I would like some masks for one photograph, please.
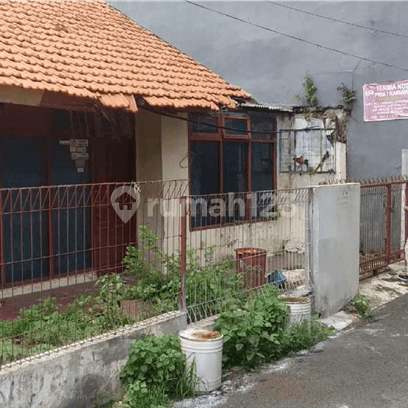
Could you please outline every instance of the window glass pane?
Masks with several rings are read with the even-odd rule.
[[[218,132],[218,129],[217,124],[218,120],[217,117],[209,116],[198,115],[194,115],[191,119],[192,120],[191,124],[191,128],[193,133],[211,133],[213,134]]]
[[[252,138],[258,140],[270,140],[273,136],[276,131],[276,118],[270,115],[261,115],[251,114],[251,130]]]
[[[213,194],[219,192],[219,174],[218,151],[218,142],[213,142],[191,141],[191,152],[190,156],[191,160],[191,194],[194,195]]]
[[[272,145],[265,143],[251,143],[251,183],[252,191],[272,190]]]
[[[223,142],[223,192],[228,194],[224,194],[224,198],[226,209],[226,214],[225,219],[226,223],[232,223],[245,220],[246,216],[246,207],[247,203],[245,199],[246,194],[241,194],[247,192],[247,174],[248,170],[247,161],[248,143],[242,142],[231,142]]]
[[[220,216],[212,217],[209,209],[211,206],[212,194],[219,192],[219,165],[218,158],[219,146],[217,142],[213,142],[191,141],[191,150],[190,154],[191,162],[191,195],[192,195],[191,222],[193,227],[213,225],[220,223]]]
[[[227,134],[234,135],[247,135],[247,121],[248,120],[239,118],[240,119],[234,118],[225,118],[225,130]]]
[[[271,192],[264,192],[272,189],[272,145],[265,143],[251,143],[251,185],[253,193],[252,208],[252,216],[256,218],[264,218],[270,215],[273,210],[272,205]]]
[[[223,142],[223,192],[243,192],[247,191],[247,152],[248,144],[243,142]]]

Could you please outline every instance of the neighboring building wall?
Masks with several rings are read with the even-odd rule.
[[[406,38],[377,31],[384,30],[399,34],[406,33],[406,16],[408,12],[408,3],[399,1],[309,2],[290,2],[289,6],[332,18],[369,27],[364,29],[309,15],[266,2],[206,2],[206,6],[275,30],[294,37],[290,38],[193,6],[184,2],[110,2],[141,24],[208,67],[230,82],[241,86],[260,102],[288,104],[293,103],[295,95],[303,95],[302,83],[305,73],[309,73],[317,88],[317,97],[323,106],[337,106],[342,94],[335,88],[343,82],[356,91],[356,98],[349,127],[347,162],[347,176],[351,178],[376,177],[400,173],[401,149],[407,148],[407,120],[400,120],[364,123],[363,118],[362,85],[366,83],[399,80],[406,78],[406,72],[395,67],[406,68],[406,55],[399,51],[406,48]],[[296,40],[295,37],[352,54],[392,65],[386,66],[335,52]]]

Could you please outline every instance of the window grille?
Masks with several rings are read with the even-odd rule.
[[[311,174],[324,173],[330,173],[334,174],[336,171],[336,151],[335,147],[336,137],[336,129],[312,129],[292,130],[283,130],[279,131],[279,173],[307,173]]]

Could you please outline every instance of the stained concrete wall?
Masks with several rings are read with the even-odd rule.
[[[21,364],[15,364],[10,368],[2,368],[0,372],[0,408],[89,408],[94,407],[96,403],[107,403],[112,397],[119,396],[122,390],[117,374],[126,361],[129,344],[147,334],[152,334],[156,335],[179,332],[187,327],[186,314],[179,312],[173,312],[143,322],[133,327],[125,329],[119,333],[107,335],[94,340],[52,352],[50,355],[43,356]]]
[[[258,1],[205,1],[205,6],[297,38],[391,65],[387,66],[335,52],[253,26],[181,1],[130,1],[124,2],[108,1],[140,24],[214,71],[231,83],[241,86],[260,102],[281,103],[297,103],[295,95],[303,95],[302,80],[308,71],[317,88],[317,97],[323,106],[338,105],[341,93],[335,88],[343,82],[357,92],[349,127],[348,144],[348,178],[377,177],[389,174],[399,174],[401,162],[400,150],[408,147],[407,130],[407,120],[400,120],[364,123],[363,118],[362,85],[366,83],[406,79],[406,72],[397,67],[406,68],[405,50],[407,38],[375,31],[384,30],[399,34],[407,34],[405,17],[408,13],[408,1],[349,1],[330,2],[314,1],[310,2],[296,1],[279,5]],[[364,29],[289,9],[285,5],[316,14],[368,27]]]
[[[310,158],[320,158],[320,152],[328,150],[334,157],[334,167],[335,173],[310,174],[305,168],[303,173],[299,172],[295,173],[278,173],[277,182],[277,189],[291,189],[308,187],[312,185],[317,185],[328,180],[341,180],[346,179],[346,143],[338,141],[331,143],[324,140],[325,136],[323,132],[317,131],[315,135],[317,139],[308,141],[308,146],[296,145],[296,156],[302,156],[309,159],[309,164],[314,168],[319,162],[313,162]],[[289,130],[293,130],[310,129],[314,128],[319,129],[332,129],[339,128],[339,120],[347,129],[347,118],[345,112],[341,109],[328,109],[322,118],[312,118],[308,120],[301,114],[296,114],[289,117],[282,113],[277,114],[277,121],[278,131],[282,129]],[[281,140],[278,145],[278,161],[279,162],[281,151],[284,147],[285,141]],[[321,142],[327,142],[322,150]],[[277,169],[281,168],[280,164],[278,163]],[[291,155],[289,161],[293,159]]]
[[[310,210],[310,221],[311,263],[310,267],[314,291],[315,310],[321,313],[323,317],[337,312],[358,293],[359,277],[359,237],[360,221],[360,185],[355,183],[312,187],[312,196]]]

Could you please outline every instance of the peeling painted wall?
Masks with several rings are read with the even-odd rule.
[[[319,113],[317,118],[305,118],[305,114],[297,114],[289,116],[282,114],[277,114],[278,122],[278,131],[283,129],[294,130],[317,128],[322,129],[336,129],[336,141],[331,143],[327,140],[325,132],[316,132],[315,137],[307,141],[296,146],[296,156],[303,156],[309,159],[309,163],[314,169],[319,160],[315,160],[321,156],[320,150],[327,151],[333,156],[335,165],[330,167],[334,169],[334,173],[320,173],[310,174],[305,167],[303,172],[290,173],[280,172],[277,178],[279,190],[286,189],[304,188],[313,185],[317,185],[322,182],[335,179],[346,179],[346,175],[347,167],[346,162],[348,117],[346,112],[342,109],[325,109]],[[278,145],[281,150],[285,148],[283,141]]]

